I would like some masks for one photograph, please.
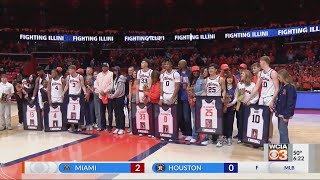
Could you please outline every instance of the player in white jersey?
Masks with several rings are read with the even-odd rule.
[[[81,88],[83,91],[86,98],[88,95],[87,91],[86,93],[86,88],[84,84],[84,79],[82,75],[76,73],[76,66],[72,65],[71,64],[68,68],[69,76],[67,76],[66,83],[63,94],[63,98],[65,94],[68,90],[68,94],[71,95],[81,95]],[[76,127],[72,125],[69,131],[74,131],[74,127]],[[80,125],[77,129],[79,131],[81,131]],[[80,106],[82,105],[81,103]]]
[[[62,103],[63,101],[63,93],[65,86],[65,80],[61,77],[59,77],[58,71],[55,69],[54,68],[51,72],[51,77],[48,83],[49,84],[48,89],[48,98],[50,106],[53,104],[51,103]]]
[[[218,65],[213,63],[214,64],[210,64],[208,68],[209,76],[204,81],[204,94],[207,96],[221,96],[222,98],[221,102],[222,101],[223,103],[226,95],[226,87],[224,78],[223,78],[218,75],[217,74],[218,69]],[[221,147],[222,143],[222,136],[220,136],[217,142],[217,146],[220,147]],[[203,145],[207,145],[208,143],[208,136],[206,136],[206,138],[200,143]],[[213,136],[213,140],[214,142],[217,137],[215,136]]]
[[[144,102],[144,98],[146,98],[143,91],[144,87],[151,87],[151,76],[152,70],[147,66],[149,66],[149,62],[147,59],[143,59],[141,63],[141,68],[137,73],[137,79],[136,84],[137,82],[136,89],[136,104],[142,103]]]
[[[82,89],[86,97],[88,95],[86,91],[86,88],[84,84],[84,79],[82,75],[76,73],[76,67],[74,65],[70,65],[68,69],[70,75],[68,76],[67,77],[66,81],[66,85],[64,89],[63,96],[69,89],[69,95],[80,95],[81,93],[81,89]]]
[[[43,79],[49,80],[49,75],[47,74],[45,74],[43,67],[39,66],[38,68],[37,66],[36,72],[37,70],[38,77],[36,78],[35,85],[33,92],[33,95],[30,102],[32,104],[34,101],[36,96],[37,97],[38,95],[38,103],[40,103],[40,99],[42,99],[40,91],[41,87],[42,89],[42,85],[41,83]]]
[[[274,108],[274,103],[276,98],[279,91],[279,88],[278,73],[274,70],[270,68],[270,59],[268,56],[264,56],[260,58],[260,66],[262,70],[258,75],[258,79],[254,89],[253,89],[252,93],[245,103],[248,103],[258,91],[259,88],[262,84],[261,95],[259,101],[259,105],[268,106],[269,106],[271,112],[273,112]],[[269,142],[271,142],[273,135],[273,128],[272,119],[273,113],[271,113],[270,112],[270,116],[269,137]]]
[[[159,105],[161,106],[163,103],[169,105],[175,104],[177,101],[177,97],[180,86],[180,81],[181,81],[179,73],[175,71],[174,72],[172,68],[173,64],[174,63],[170,60],[166,60],[165,62],[165,66],[166,70],[163,74],[160,75],[160,98]]]
[[[218,75],[217,74],[218,66],[215,64],[211,64],[208,68],[209,76],[204,81],[204,92],[206,96],[221,96],[223,100],[226,94],[226,87],[224,78],[223,78]]]

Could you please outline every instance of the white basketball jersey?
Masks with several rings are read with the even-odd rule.
[[[69,75],[69,94],[72,95],[79,95],[81,92],[81,88],[80,79],[81,75],[77,74],[77,76],[75,77],[71,77],[73,76]]]
[[[137,77],[140,81],[139,86],[139,90],[143,90],[143,87],[146,85],[150,86],[151,82],[151,75],[152,71],[150,68],[149,70],[145,72],[142,69],[138,71],[137,76]]]
[[[49,127],[52,128],[58,127],[62,127],[62,115],[61,111],[60,106],[59,106],[55,108],[50,106],[50,110],[48,115],[49,119]]]
[[[265,74],[262,70],[260,76],[262,84],[261,97],[266,97],[273,96],[274,94],[274,92],[275,88],[271,77],[271,73],[275,70],[271,69],[266,73]]]
[[[221,89],[220,80],[220,76],[216,76],[216,78],[214,79],[210,79],[210,77],[206,78],[206,82],[207,96],[221,96]]]
[[[257,139],[262,140],[263,133],[263,129],[264,119],[262,113],[263,113],[263,109],[258,109],[250,108],[250,115],[248,120],[247,133],[247,137],[249,137]]]
[[[215,106],[215,100],[214,100],[211,102],[210,103],[206,102],[207,101],[203,99],[202,101],[202,105],[200,113],[200,127],[203,128],[217,128],[217,110]]]
[[[158,123],[159,121],[158,126],[159,132],[162,133],[173,134],[173,117],[171,112],[171,108],[167,108],[169,109],[167,110],[166,111],[161,108],[160,107],[160,112],[158,118]]]
[[[177,78],[178,77],[180,81],[180,75],[175,73],[179,73],[177,72],[172,70],[171,74],[170,72],[169,74],[167,71],[162,74],[160,78],[161,78],[161,82],[163,83],[162,88],[163,88],[163,92],[167,94],[172,94],[174,93],[175,85],[175,81],[176,83],[175,78]]]
[[[27,106],[27,126],[38,126],[38,119],[36,107],[35,105],[32,107],[28,105]]]
[[[75,100],[73,100],[70,96],[69,99],[69,103],[67,109],[67,119],[76,120],[80,120],[80,98],[78,98]]]
[[[150,129],[149,122],[149,115],[147,111],[147,106],[143,107],[145,108],[140,108],[139,106],[135,107],[137,108],[136,115],[136,128],[139,129],[149,130]]]
[[[54,80],[52,77],[51,82],[51,99],[52,103],[62,103],[63,101],[62,97],[63,93],[62,82],[62,78],[61,76],[58,80]]]

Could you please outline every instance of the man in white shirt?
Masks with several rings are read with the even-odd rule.
[[[97,75],[96,84],[96,92],[99,92],[100,106],[100,114],[101,118],[97,120],[101,120],[101,123],[97,122],[98,126],[98,131],[102,131],[106,129],[106,115],[105,115],[107,104],[106,104],[104,103],[104,99],[106,99],[108,95],[112,94],[113,84],[113,72],[109,71],[109,64],[107,63],[103,63],[102,66],[102,72],[101,72]],[[112,119],[109,119],[108,117],[109,125],[108,130],[111,131],[112,131],[111,127],[110,126],[110,120],[112,126]],[[108,104],[111,104],[110,101]],[[99,126],[100,124],[100,128]]]
[[[1,75],[0,92],[0,130],[3,130],[7,128],[8,130],[12,130],[11,121],[11,97],[13,96],[14,92],[14,88],[12,84],[7,81],[7,79],[6,74],[2,74],[4,75]]]

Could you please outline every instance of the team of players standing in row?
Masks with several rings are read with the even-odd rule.
[[[217,141],[217,146],[220,147],[225,143],[231,145],[232,141],[233,123],[236,109],[241,112],[241,106],[256,104],[267,106],[273,111],[275,102],[279,88],[278,73],[269,67],[270,59],[266,56],[262,56],[260,62],[252,66],[254,77],[244,64],[240,65],[240,76],[238,79],[230,73],[228,65],[226,64],[221,65],[221,71],[218,75],[219,66],[212,64],[207,68],[200,69],[198,66],[194,66],[189,69],[185,60],[179,61],[179,71],[174,70],[172,61],[168,60],[163,62],[162,73],[148,68],[149,63],[147,59],[141,62],[141,69],[137,71],[131,66],[128,70],[128,74],[127,78],[121,75],[120,68],[117,66],[113,68],[113,72],[109,70],[109,66],[106,62],[102,64],[102,71],[95,78],[92,71],[87,74],[85,80],[81,74],[76,73],[76,67],[71,65],[68,69],[69,74],[65,79],[59,74],[59,70],[53,70],[50,79],[44,73],[42,69],[38,69],[38,76],[33,95],[30,101],[34,101],[37,94],[41,103],[43,93],[41,91],[47,79],[48,83],[47,93],[48,97],[48,103],[62,103],[65,94],[74,95],[80,95],[82,92],[87,102],[92,102],[85,111],[90,111],[89,115],[86,119],[87,130],[92,130],[96,120],[98,132],[106,129],[112,133],[112,122],[114,112],[116,123],[116,128],[113,132],[115,134],[124,134],[125,126],[125,117],[124,108],[127,103],[130,112],[133,103],[152,103],[161,105],[164,104],[170,105],[177,104],[178,108],[178,120],[179,128],[186,141],[193,143],[200,141],[202,145],[207,145],[209,140],[208,136],[200,140],[198,135],[195,129],[195,97],[199,95],[210,96],[221,96],[225,106],[224,127],[223,136],[213,137],[213,141]],[[238,143],[241,143],[243,131],[241,126],[243,119],[241,114],[237,112],[238,139]],[[269,142],[273,134],[273,126],[271,120],[270,125]],[[76,130],[81,131],[81,127],[70,126],[69,130]],[[106,117],[103,112],[108,111],[108,130],[106,124]],[[132,124],[129,112],[130,125]],[[287,122],[288,118],[282,118]],[[128,133],[132,130],[130,126]]]

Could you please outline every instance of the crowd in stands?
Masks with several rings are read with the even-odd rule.
[[[247,24],[243,24],[243,26],[232,26],[210,27],[188,28],[180,28],[176,29],[171,32],[162,32],[143,30],[145,31],[129,30],[124,30],[104,29],[100,30],[88,29],[84,30],[74,29],[63,27],[38,28],[0,28],[0,32],[7,32],[30,33],[59,33],[64,34],[93,35],[117,35],[125,33],[127,34],[142,35],[149,34],[160,35],[174,33],[197,32],[201,33],[206,32],[217,32],[235,30],[254,30],[261,29],[280,28],[298,26],[313,25],[320,24],[320,20],[315,20],[311,21],[301,21],[289,23],[277,23],[271,22],[263,26],[248,26]]]

